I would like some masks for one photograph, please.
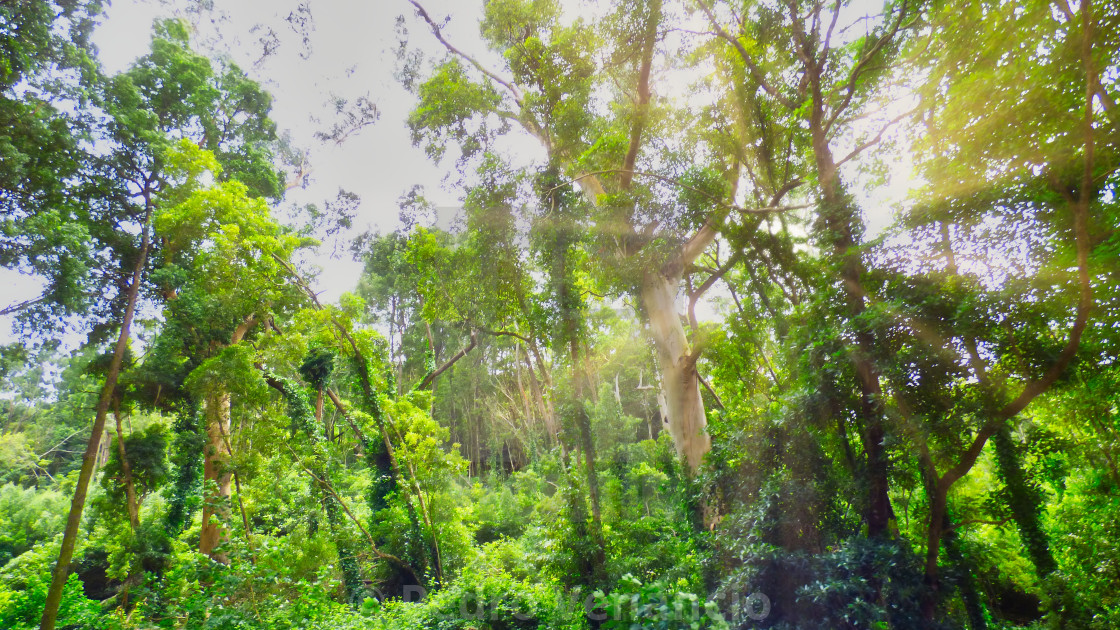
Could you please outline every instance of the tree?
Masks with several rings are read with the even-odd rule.
[[[0,11],[0,127],[0,153],[6,166],[0,178],[0,204],[5,219],[0,224],[0,266],[41,277],[45,285],[42,295],[20,303],[0,305],[0,316],[18,316],[26,328],[48,334],[56,331],[63,318],[90,307],[86,289],[95,252],[88,242],[94,219],[81,191],[91,174],[82,143],[95,124],[88,112],[98,75],[88,39],[101,2],[52,2],[38,0],[6,4]],[[63,103],[76,105],[71,114]]]
[[[1095,202],[1094,177],[1107,181],[1115,167],[1093,156],[1096,140],[1091,103],[1099,92],[1094,77],[1092,52],[1092,9],[1083,6],[1081,31],[1046,8],[1016,11],[1016,18],[997,19],[997,9],[938,13],[927,36],[911,29],[925,17],[904,1],[886,7],[875,28],[850,43],[839,39],[845,29],[842,4],[777,7],[747,3],[741,6],[701,4],[701,10],[732,55],[734,77],[746,84],[747,111],[774,111],[791,131],[791,146],[804,148],[804,161],[789,160],[816,184],[817,202],[813,233],[830,271],[813,288],[819,323],[813,346],[848,357],[852,371],[829,376],[836,369],[818,364],[827,397],[841,394],[824,409],[835,415],[851,403],[861,429],[865,463],[851,468],[865,479],[865,519],[871,536],[891,537],[890,444],[901,439],[919,449],[919,467],[930,501],[925,580],[935,589],[942,536],[952,528],[947,512],[949,489],[972,469],[988,440],[1004,431],[1008,420],[1057,383],[1077,354],[1087,327],[1091,300],[1089,206]],[[930,240],[920,256],[861,242],[864,222],[838,168],[879,144],[889,129],[912,114],[907,110],[892,118],[875,112],[876,99],[900,93],[897,52],[909,46],[928,54],[938,72],[919,87],[929,126],[928,192],[902,225]],[[1008,226],[1005,239],[1015,230],[1047,245],[1028,254],[1026,264],[992,287],[974,272],[962,274],[964,255],[992,225]],[[984,60],[1023,53],[1049,76],[1069,76],[1059,89],[1041,80],[1037,92],[1022,93],[1018,66],[983,72]],[[1024,142],[999,140],[980,121],[999,121],[1000,104],[1026,118],[1019,124],[1035,131]],[[1043,574],[1052,566],[1037,541],[1037,508],[1015,508],[1024,538]],[[1001,437],[1000,460],[1015,504],[1030,500],[1012,460],[1014,452]],[[1054,284],[1045,269],[1054,264],[1076,267],[1075,291]],[[1071,321],[1065,341],[1032,349],[1031,336],[1061,328]],[[1028,32],[1040,36],[1037,56],[1016,50]],[[931,255],[945,262],[939,273],[919,272]],[[880,118],[882,126],[860,133],[857,126],[864,117]],[[1004,35],[976,39],[981,22]],[[967,264],[998,274],[991,262],[973,260]],[[936,597],[926,597],[926,617],[933,619]],[[1079,96],[1066,89],[1079,81],[1086,91]],[[728,29],[729,15],[749,15]],[[1015,299],[1026,290],[1036,297],[1027,303]],[[1052,108],[1058,93],[1070,106]],[[922,240],[909,232],[909,251]],[[843,393],[850,382],[858,386],[854,396]],[[838,279],[839,296],[828,285]],[[1021,105],[1046,102],[1036,110]],[[1048,223],[1064,211],[1068,218]]]
[[[1068,368],[1081,360],[1104,360],[1115,351],[1111,344],[1099,345],[1092,321],[1097,299],[1115,300],[1105,278],[1113,270],[1109,257],[1111,200],[1102,194],[1120,168],[1110,130],[1116,126],[1114,86],[1100,78],[1118,39],[1107,12],[1086,1],[1074,12],[1067,7],[1032,5],[1012,14],[992,6],[989,13],[935,14],[939,33],[931,40],[938,55],[923,106],[928,107],[930,159],[925,162],[930,185],[911,219],[916,228],[933,231],[942,259],[943,283],[985,297],[987,313],[979,312],[952,332],[967,351],[963,368],[973,375],[981,400],[970,428],[972,439],[944,453],[947,463],[925,462],[936,485],[931,508],[926,571],[934,580],[943,511],[950,488],[971,470],[988,440],[993,438],[1017,525],[1041,578],[1056,568],[1038,521],[1038,500],[1024,484],[1007,434],[1009,422],[1065,378]],[[1029,245],[1018,272],[1005,278],[1003,291],[990,291],[979,276],[964,270],[975,264],[959,245],[964,238],[983,239],[985,220],[1004,229],[1018,229]],[[1031,33],[1036,51],[960,37],[960,28],[984,29],[996,33]],[[996,119],[1030,131],[1011,139],[988,135],[983,127]],[[1039,343],[1023,337],[1037,325],[1066,331],[1059,340]],[[980,58],[1016,58],[1016,69],[982,70]],[[1049,79],[1020,90],[1023,68]],[[981,90],[990,95],[983,107],[970,96]],[[995,265],[980,263],[993,274],[1004,272]],[[1024,291],[1033,296],[1027,305],[1019,300]],[[935,86],[944,86],[945,94],[935,94]],[[987,117],[975,117],[982,107]]]
[[[571,224],[593,230],[593,255],[612,262],[602,281],[608,287],[640,298],[659,358],[670,431],[679,452],[695,472],[710,446],[697,363],[702,349],[693,346],[677,314],[676,295],[686,281],[694,283],[696,298],[715,282],[690,278],[703,271],[693,264],[713,242],[730,214],[766,214],[773,209],[743,209],[733,203],[742,165],[733,156],[688,142],[694,140],[667,123],[667,104],[654,98],[653,85],[657,64],[669,65],[665,41],[668,15],[660,2],[618,3],[599,24],[564,23],[557,2],[489,3],[480,31],[485,43],[503,54],[504,74],[488,68],[445,39],[437,21],[417,2],[412,3],[433,34],[449,50],[449,56],[417,90],[420,102],[410,119],[415,141],[424,143],[430,156],[441,157],[449,141],[458,142],[467,160],[492,144],[504,125],[515,125],[540,142],[548,162],[538,169],[563,174],[551,193],[578,182],[590,204]],[[704,165],[690,172],[685,165],[698,163]]]
[[[237,179],[202,188],[204,177],[220,178],[221,170],[217,157],[184,140],[179,147],[179,153],[169,157],[170,176],[181,178],[178,196],[155,216],[155,227],[163,239],[161,274],[164,294],[170,297],[167,318],[176,322],[171,330],[179,335],[186,354],[194,356],[198,364],[186,378],[187,387],[201,397],[208,438],[204,460],[204,482],[216,483],[216,494],[207,497],[204,506],[200,551],[226,563],[229,557],[216,549],[224,538],[221,522],[227,516],[232,481],[230,435],[231,384],[245,379],[253,364],[241,344],[259,322],[267,322],[277,313],[297,306],[303,297],[298,288],[279,281],[287,272],[283,265],[305,241],[273,221],[266,201],[250,196],[248,187]]]
[[[132,323],[147,275],[149,260],[154,246],[151,222],[159,204],[177,194],[166,170],[174,134],[202,131],[199,143],[222,146],[241,171],[257,177],[254,182],[264,193],[278,194],[279,178],[270,166],[261,167],[258,161],[268,156],[261,142],[273,131],[263,111],[248,109],[248,105],[265,106],[269,100],[234,67],[229,70],[218,84],[209,60],[190,51],[185,24],[169,20],[157,26],[151,53],[123,74],[95,85],[106,119],[102,121],[102,136],[112,149],[103,159],[89,158],[100,169],[86,194],[90,195],[90,225],[92,239],[115,254],[101,271],[117,290],[105,303],[110,313],[120,313],[119,322],[112,319],[99,323],[104,330],[119,325],[119,334],[100,395],[91,434],[41,624],[44,630],[53,628],[68,569],[106,415],[112,401],[127,348]],[[256,156],[256,162],[237,159],[246,156]],[[233,87],[232,94],[221,87]]]

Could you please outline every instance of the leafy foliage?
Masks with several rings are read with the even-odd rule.
[[[78,542],[58,621],[70,628],[592,629],[601,628],[1111,628],[1120,624],[1120,397],[1118,316],[1120,9],[1104,2],[887,2],[870,12],[852,2],[610,0],[581,18],[558,0],[485,1],[475,42],[451,42],[447,23],[415,1],[416,19],[448,53],[425,60],[414,41],[401,41],[401,78],[416,100],[404,126],[434,164],[451,154],[463,211],[452,228],[436,224],[421,188],[401,197],[402,227],[355,238],[350,249],[364,267],[354,292],[329,305],[314,292],[313,233],[338,241],[357,223],[358,198],[344,191],[306,226],[282,221],[283,180],[274,153],[301,152],[278,139],[269,94],[238,66],[198,49],[187,21],[157,20],[149,51],[124,72],[106,77],[88,40],[100,3],[28,0],[0,6],[0,266],[41,279],[44,293],[21,304],[0,304],[25,339],[0,351],[0,627],[36,627],[64,540]],[[335,104],[342,121],[318,138],[341,143],[369,124],[391,124],[371,97]],[[97,470],[78,538],[58,539],[84,461]],[[876,210],[901,166],[912,166],[914,191],[892,207],[886,228]],[[91,408],[113,409],[117,428],[83,455]],[[67,357],[56,354],[63,331],[84,333],[85,342]],[[306,35],[312,6],[304,2],[289,20]],[[121,330],[120,377],[105,343]],[[123,314],[132,294],[139,304],[131,338]]]

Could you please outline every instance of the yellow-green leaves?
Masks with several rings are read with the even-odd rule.
[[[165,165],[168,181],[174,185],[172,194],[183,196],[198,189],[205,184],[205,176],[210,174],[210,179],[221,175],[221,166],[212,152],[203,149],[190,140],[184,138],[180,140],[165,153]]]
[[[184,139],[168,155],[169,170],[179,179],[179,186],[168,195],[169,199],[182,198],[179,202],[161,209],[155,217],[156,232],[164,238],[170,253],[194,258],[201,264],[228,267],[231,263],[256,267],[263,272],[275,274],[280,270],[274,256],[287,260],[295,249],[304,244],[302,239],[284,230],[271,216],[270,209],[263,199],[251,197],[247,187],[236,180],[208,185],[220,172],[220,166],[211,152],[202,149]]]
[[[237,344],[225,348],[215,356],[204,361],[199,367],[192,371],[185,384],[187,388],[200,398],[212,395],[234,392],[243,397],[252,395],[253,398],[264,398],[268,389],[254,365],[255,357],[253,348],[243,344]]]

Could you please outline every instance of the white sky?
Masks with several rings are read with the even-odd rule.
[[[410,140],[406,120],[414,100],[394,78],[397,15],[405,15],[411,45],[423,48],[430,55],[442,55],[442,50],[418,20],[406,0],[375,0],[371,2],[348,2],[344,0],[312,0],[308,49],[285,18],[299,10],[300,0],[239,0],[214,3],[220,7],[217,27],[224,39],[210,42],[236,62],[274,95],[273,117],[281,131],[290,131],[295,146],[309,149],[313,174],[306,188],[289,191],[285,203],[323,203],[334,198],[340,187],[358,194],[363,199],[355,225],[355,234],[372,226],[388,232],[398,224],[397,199],[414,185],[424,186],[426,197],[438,206],[458,206],[459,192],[441,187],[441,180],[452,167],[450,160],[435,166]],[[148,50],[153,19],[171,14],[177,1],[114,0],[94,38],[107,73],[119,72]],[[351,100],[367,94],[380,110],[380,119],[341,145],[325,144],[313,138],[314,132],[328,128],[332,119],[332,94]],[[482,59],[494,59],[478,42],[477,27],[482,2],[459,0],[425,0],[424,5],[436,19],[452,16],[443,33],[455,44]],[[343,250],[338,258],[329,258],[332,248],[327,244],[313,261],[322,269],[316,288],[329,303],[356,286],[361,267]],[[895,164],[892,179],[898,183],[865,200],[871,232],[879,232],[889,220],[888,206],[906,192],[910,166],[907,160]],[[37,296],[41,284],[36,279],[0,269],[0,307]],[[258,40],[268,27],[282,40],[278,51],[258,66],[261,49]],[[215,30],[208,17],[199,24],[198,38],[207,41]],[[0,318],[0,343],[12,340],[8,318]]]

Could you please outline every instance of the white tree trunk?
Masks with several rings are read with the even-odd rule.
[[[650,332],[656,348],[661,370],[661,387],[667,409],[668,429],[678,452],[685,460],[691,472],[695,473],[712,444],[706,429],[706,418],[696,366],[675,304],[680,282],[679,278],[667,277],[655,271],[646,272],[641,289],[641,297],[649,320]]]

